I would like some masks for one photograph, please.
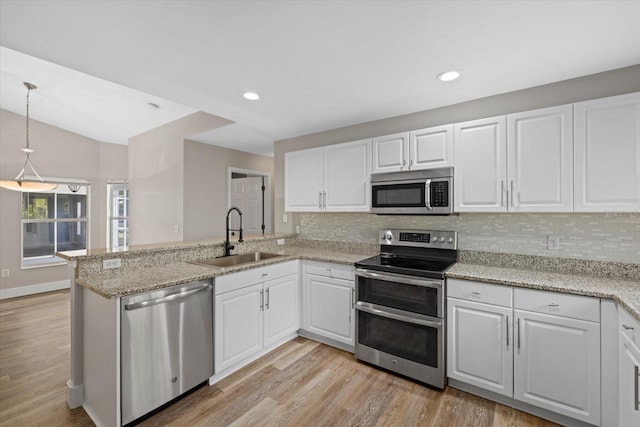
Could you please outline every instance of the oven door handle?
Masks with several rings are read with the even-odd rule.
[[[433,328],[440,329],[442,328],[442,324],[439,322],[430,321],[411,317],[372,308],[362,304],[361,302],[356,302],[356,309],[370,314],[379,316],[408,323],[416,324]]]
[[[431,288],[435,288],[442,289],[442,283],[435,281],[431,281],[423,279],[417,279],[402,275],[395,274],[391,273],[379,273],[363,269],[358,268],[356,271],[356,276],[364,277],[365,278],[376,279],[405,284],[418,286]]]

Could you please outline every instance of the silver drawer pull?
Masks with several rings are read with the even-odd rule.
[[[634,330],[634,327],[623,324],[622,327],[626,330]]]
[[[634,367],[634,408],[637,412],[640,408],[639,384],[639,379],[640,375],[639,368],[636,364]]]
[[[481,293],[476,291],[472,292],[472,295],[476,297],[480,297],[481,295]]]
[[[509,317],[507,314],[506,319],[506,343],[507,349],[509,346]]]
[[[548,307],[552,308],[556,308],[560,306],[559,304],[551,303],[547,305],[549,306]]]

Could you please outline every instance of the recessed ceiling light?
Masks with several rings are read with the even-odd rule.
[[[253,92],[245,92],[243,95],[244,98],[248,100],[254,101],[259,99],[260,97],[257,93]]]
[[[437,76],[437,79],[441,81],[446,82],[452,81],[460,77],[460,73],[456,71],[453,70],[441,73]]]

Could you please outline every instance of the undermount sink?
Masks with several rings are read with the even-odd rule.
[[[253,253],[241,254],[224,257],[209,258],[190,262],[190,263],[203,266],[222,268],[235,266],[283,256],[285,255],[265,252],[255,252]]]

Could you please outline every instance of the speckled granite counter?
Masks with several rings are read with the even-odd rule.
[[[366,247],[361,247],[357,252],[324,248],[312,248],[305,246],[290,245],[278,250],[269,250],[284,256],[226,268],[206,267],[182,261],[174,262],[164,265],[123,270],[115,273],[111,270],[86,277],[77,278],[76,283],[106,298],[121,297],[191,282],[258,267],[298,259],[311,260],[352,265],[357,261],[376,254],[372,249],[368,251]]]
[[[573,294],[613,299],[624,307],[640,321],[640,281],[586,275],[566,274],[556,272],[532,270],[521,268],[513,268],[457,262],[447,273],[447,277],[460,279],[473,280],[497,284],[507,285]]]

